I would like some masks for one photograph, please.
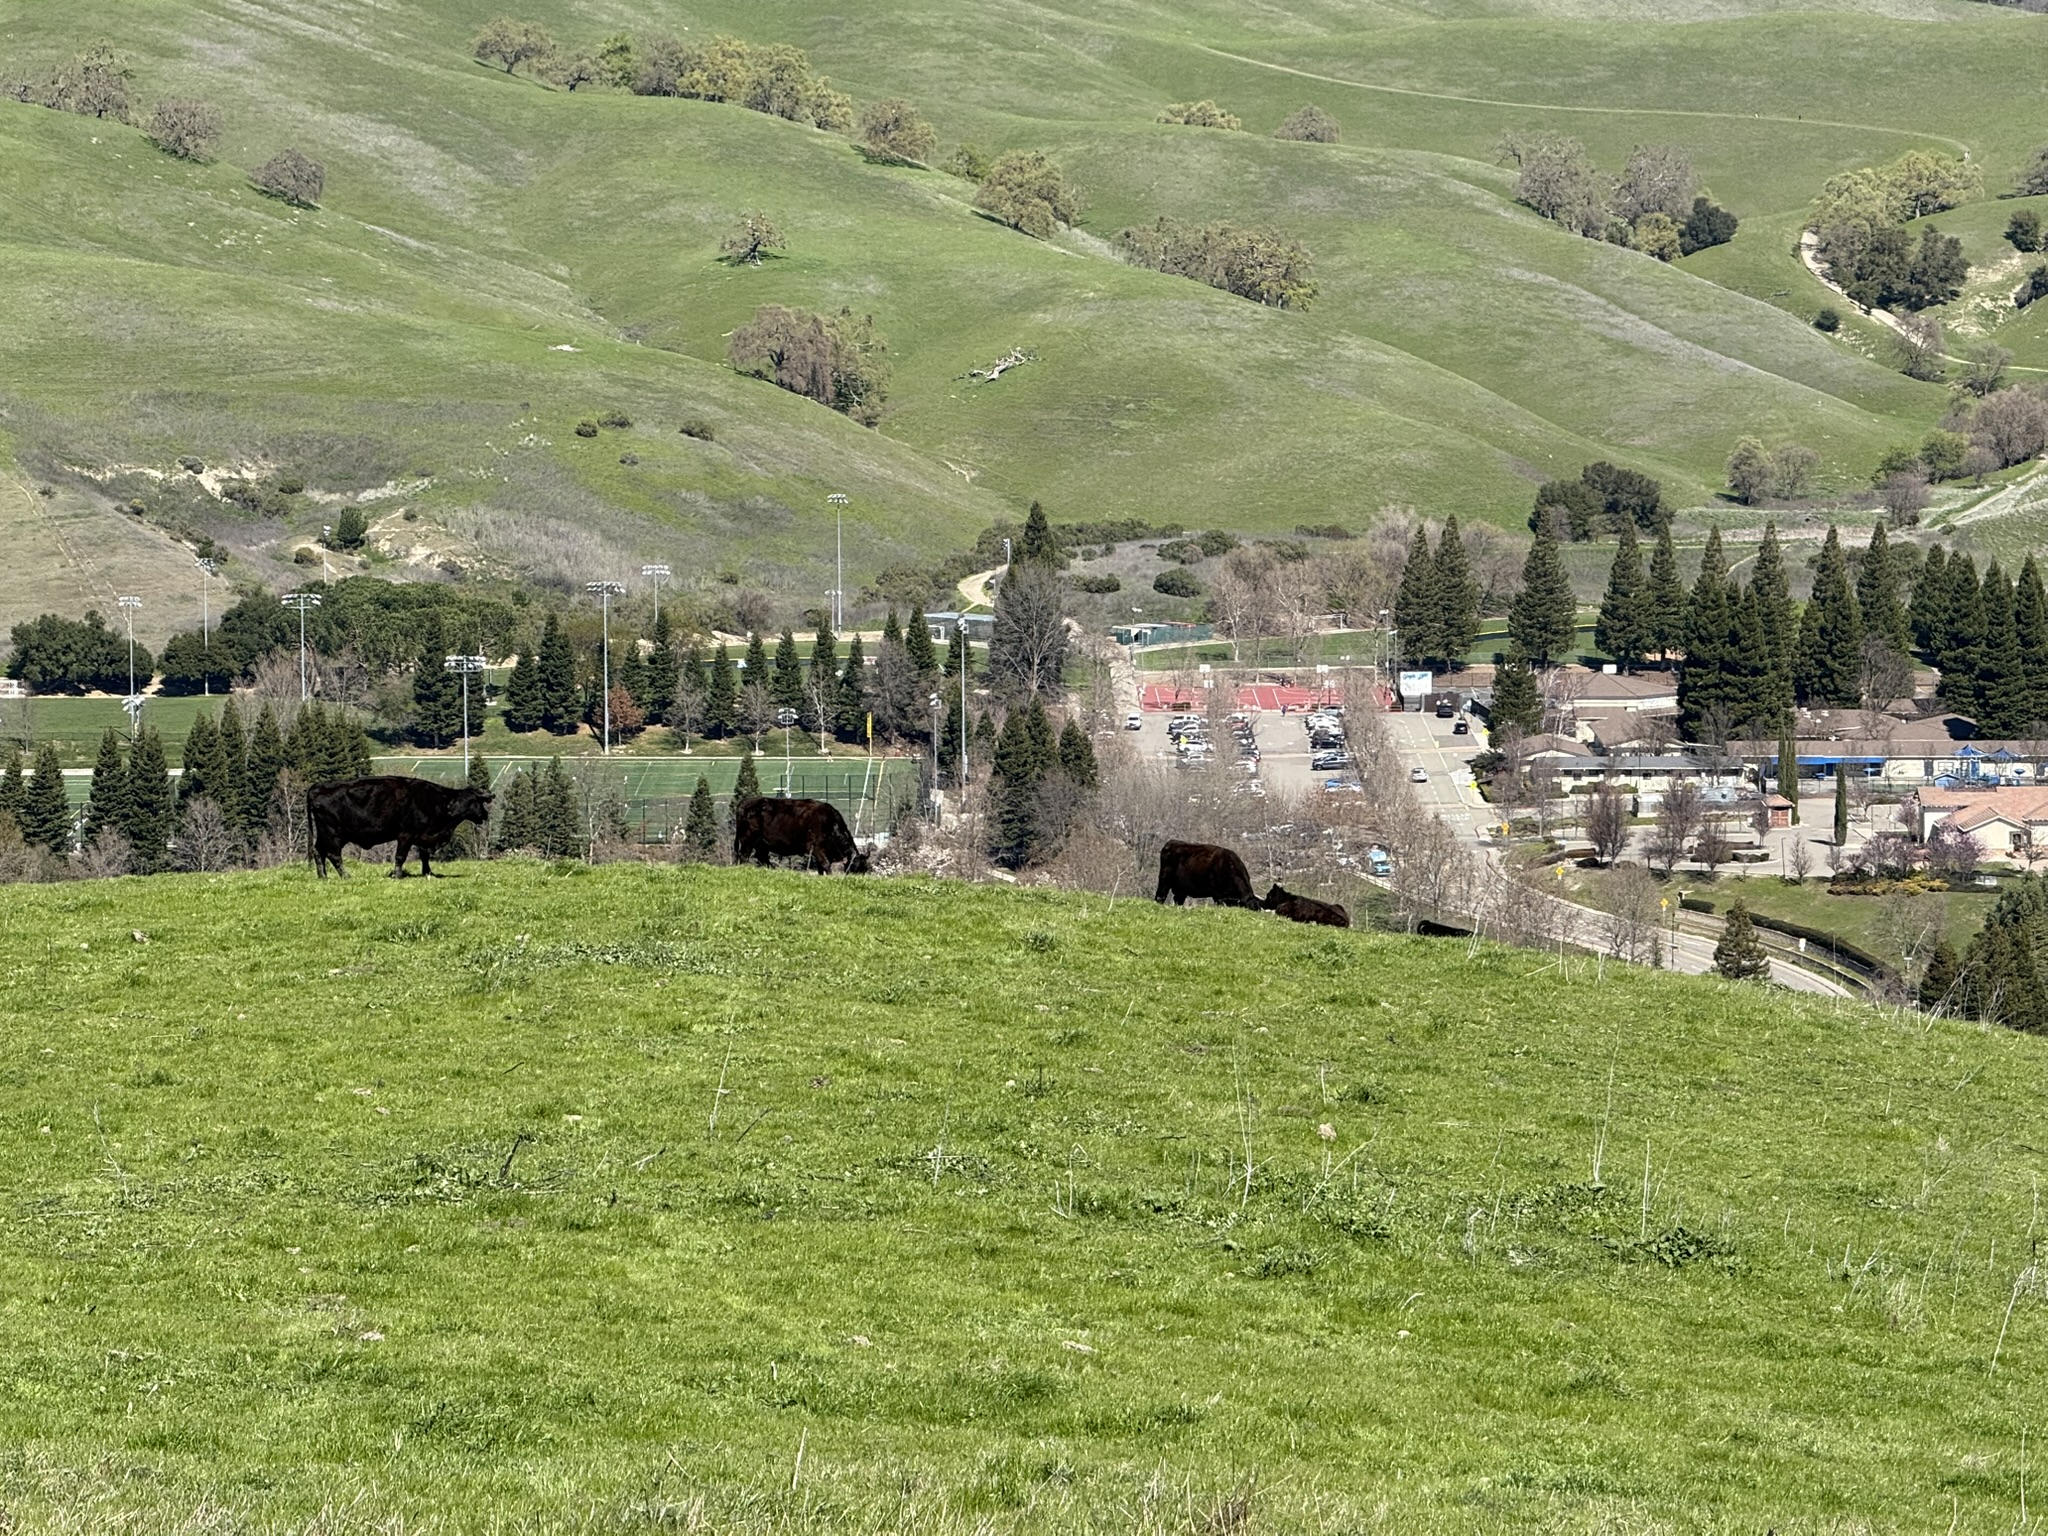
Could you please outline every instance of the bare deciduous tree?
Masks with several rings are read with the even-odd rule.
[[[324,193],[324,166],[293,147],[280,151],[251,174],[252,183],[263,193],[299,207],[315,207]]]
[[[1625,962],[1655,966],[1661,962],[1659,923],[1662,910],[1659,886],[1646,870],[1636,865],[1617,870],[1607,885],[1606,900],[1612,919],[1610,931],[1610,955]]]
[[[158,103],[152,113],[146,135],[157,147],[173,157],[195,161],[205,159],[219,142],[223,129],[221,113],[209,104],[192,98],[166,98]]]
[[[1625,848],[1629,837],[1628,799],[1612,781],[1598,785],[1589,798],[1584,817],[1584,829],[1598,859],[1605,864],[1613,864]]]
[[[1649,842],[1648,852],[1651,858],[1662,866],[1668,877],[1683,858],[1700,830],[1704,819],[1704,800],[1699,784],[1690,780],[1673,780],[1665,790]]]

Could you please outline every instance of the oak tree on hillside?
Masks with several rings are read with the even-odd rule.
[[[499,64],[508,75],[523,64],[552,55],[555,50],[554,39],[539,23],[516,20],[507,16],[499,16],[487,23],[472,42],[472,54],[477,60]]]
[[[160,149],[176,158],[196,161],[205,159],[219,143],[223,129],[221,113],[209,104],[192,98],[166,98],[158,103],[151,114],[146,136]]]
[[[1016,150],[1004,153],[990,168],[977,193],[974,206],[997,220],[1035,238],[1048,240],[1060,225],[1070,225],[1079,217],[1079,199],[1065,181],[1059,167],[1041,152]]]
[[[252,183],[263,193],[295,206],[311,208],[317,205],[324,191],[324,166],[296,149],[288,146],[251,173]]]
[[[912,104],[904,100],[893,98],[872,103],[863,109],[860,120],[860,133],[862,146],[875,157],[922,165],[930,161],[937,147],[937,135],[932,126]]]
[[[1161,123],[1235,131],[1242,129],[1241,119],[1221,107],[1214,100],[1205,99],[1198,101],[1174,103],[1162,110],[1156,120]]]
[[[1320,107],[1313,105],[1305,105],[1290,114],[1274,132],[1273,136],[1280,139],[1316,143],[1337,143],[1340,137],[1340,128],[1336,119]]]
[[[722,239],[720,246],[721,255],[730,263],[760,267],[764,255],[778,254],[786,248],[786,238],[780,226],[766,212],[748,211],[741,214],[733,227]]]
[[[880,355],[887,349],[874,327],[872,316],[856,318],[849,308],[829,316],[771,304],[762,306],[751,321],[732,332],[727,355],[733,368],[771,381],[870,426],[879,422],[886,390],[886,371]]]

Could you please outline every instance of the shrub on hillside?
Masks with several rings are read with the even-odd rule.
[[[1842,319],[1840,312],[1834,306],[1822,306],[1812,322],[1815,329],[1827,334],[1833,334],[1839,330]]]
[[[2037,266],[2029,273],[2027,279],[2014,294],[2014,306],[2022,309],[2044,297],[2048,297],[2048,264]]]
[[[1299,242],[1267,228],[1237,226],[1226,221],[1194,226],[1163,216],[1153,226],[1126,228],[1116,236],[1117,243],[1134,263],[1165,273],[1188,278],[1270,307],[1301,309],[1312,303],[1316,291],[1310,254]]]
[[[957,147],[947,164],[946,169],[964,179],[978,183],[987,177],[994,163],[991,157],[976,145],[969,143],[964,143]]]
[[[1707,196],[1697,196],[1680,230],[1680,254],[1687,255],[1728,242],[1734,238],[1739,226],[1738,218],[1726,209],[1714,204]]]
[[[1821,463],[1818,453],[1802,444],[1788,442],[1768,451],[1758,439],[1746,436],[1737,442],[1727,462],[1727,480],[1733,496],[1748,505],[1768,499],[1795,500],[1808,494]]]
[[[1152,584],[1154,590],[1163,595],[1181,598],[1192,598],[1200,596],[1204,589],[1200,581],[1184,568],[1176,567],[1157,573]]]
[[[1071,225],[1079,215],[1079,198],[1065,182],[1060,168],[1040,151],[1007,151],[990,167],[977,192],[975,207],[1005,224],[1037,239],[1049,239],[1059,225]]]
[[[1318,143],[1335,143],[1339,141],[1340,129],[1336,119],[1318,106],[1305,105],[1289,115],[1274,132],[1273,136],[1278,139]]]
[[[1170,105],[1161,112],[1156,120],[1161,123],[1236,131],[1242,129],[1242,122],[1237,116],[1226,111],[1213,100],[1205,99],[1199,101],[1175,103]]]
[[[684,421],[678,428],[680,434],[699,441],[710,442],[715,441],[715,430],[712,423],[701,418],[692,418]]]
[[[574,429],[574,434],[579,437],[588,439],[597,437],[599,431],[598,424],[594,421],[586,419],[577,423]]]
[[[2024,196],[2048,194],[2048,145],[2043,145],[2035,150],[2016,179],[2014,189],[2015,195]]]
[[[869,104],[860,115],[861,144],[873,157],[923,165],[931,159],[937,147],[937,135],[931,125],[915,107],[902,99],[889,99]]]
[[[1098,575],[1084,574],[1071,578],[1072,584],[1077,591],[1093,594],[1108,594],[1121,590],[1121,580],[1114,574],[1107,573]]]
[[[751,321],[732,332],[727,355],[733,368],[764,378],[871,426],[879,420],[886,389],[886,371],[880,356],[887,348],[875,330],[871,316],[856,318],[848,308],[830,316],[773,304],[762,306]]]
[[[555,54],[555,41],[541,24],[500,16],[486,24],[472,43],[472,55],[480,61],[498,64],[509,74],[523,64]]]
[[[1630,231],[1628,242],[1631,248],[1661,261],[1669,262],[1683,253],[1680,226],[1669,216],[1660,212],[1645,215],[1638,219]]]
[[[852,99],[831,88],[829,80],[814,73],[804,52],[784,44],[759,45],[729,36],[716,36],[706,43],[685,43],[673,37],[651,38],[637,54],[630,88],[637,94],[723,102],[827,130],[843,130],[853,126]]]
[[[2030,208],[2014,212],[2008,223],[2004,237],[2017,250],[2024,253],[2036,252],[2042,249],[2042,227],[2039,214]]]
[[[262,193],[300,207],[315,207],[324,191],[324,167],[295,148],[285,148],[252,173],[252,182]]]
[[[173,157],[195,161],[206,158],[218,143],[222,133],[222,119],[219,111],[207,103],[192,98],[166,98],[154,108],[146,134],[157,147]]]

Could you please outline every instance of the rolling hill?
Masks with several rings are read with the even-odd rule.
[[[555,89],[472,62],[466,43],[494,6],[93,2],[72,8],[4,4],[9,70],[34,71],[103,35],[132,63],[140,96],[200,95],[222,108],[228,136],[210,165],[171,161],[129,129],[10,103],[0,113],[0,265],[17,300],[0,319],[10,369],[0,424],[31,471],[80,464],[175,527],[219,512],[113,470],[165,470],[177,457],[302,469],[316,491],[411,485],[412,557],[574,580],[593,566],[669,557],[694,575],[729,568],[796,595],[828,586],[822,497],[851,494],[858,573],[952,547],[1034,496],[1068,517],[1128,515],[1265,532],[1410,506],[1520,524],[1531,483],[1605,454],[1667,477],[1680,500],[1707,501],[1735,436],[1797,437],[1822,450],[1831,483],[1857,484],[1884,445],[1924,433],[1943,397],[1805,325],[1821,294],[1787,249],[1800,209],[1826,174],[1911,148],[1968,146],[1996,186],[2033,145],[2040,19],[1967,3],[1663,8],[1604,4],[1224,7],[897,4],[856,20],[824,4],[527,8],[569,43],[615,31],[720,31],[797,44],[857,98],[907,94],[953,143],[1044,148],[1064,164],[1087,200],[1080,228],[1040,244],[976,216],[969,184],[940,172],[867,163],[841,139],[724,105]],[[1746,224],[1734,244],[1669,266],[1567,234],[1513,205],[1489,145],[1505,129],[1570,131],[1612,166],[1638,141],[1679,141]],[[723,337],[763,301],[874,313],[894,367],[890,415],[870,433],[726,369]],[[1120,226],[1162,215],[1274,223],[1315,251],[1322,298],[1305,313],[1274,311],[1116,261],[1105,242]],[[242,171],[288,142],[329,166],[322,208],[298,213],[257,197]],[[791,232],[787,258],[739,270],[716,261],[717,237],[743,208],[768,210]],[[315,504],[222,537],[272,574],[328,512]],[[1154,123],[1165,102],[1204,94],[1244,116],[1243,134]],[[1306,99],[1344,123],[1339,145],[1275,142],[1266,132]],[[962,377],[1016,345],[1037,356],[993,386]],[[631,433],[576,439],[574,422],[613,409],[636,421]],[[715,424],[712,445],[675,434],[690,417]]]

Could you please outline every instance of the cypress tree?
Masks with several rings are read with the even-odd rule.
[[[291,765],[272,705],[265,701],[252,731],[246,756],[241,798],[242,830],[251,837],[260,834],[268,823],[271,801],[280,777]]]
[[[714,799],[706,776],[700,774],[691,798],[684,833],[684,850],[687,857],[707,861],[715,857],[718,838],[718,826]]]
[[[1518,650],[1511,650],[1497,672],[1489,714],[1489,730],[1496,734],[1510,726],[1519,727],[1526,735],[1539,732],[1542,722],[1542,704],[1533,673]]]
[[[1778,753],[1778,773],[1779,793],[1790,802],[1790,822],[1795,827],[1800,824],[1799,793],[1799,778],[1794,734],[1791,717],[1788,712],[1781,729]]]
[[[837,640],[829,625],[820,624],[814,633],[803,710],[806,728],[813,731],[831,729],[835,723],[837,693],[839,685]],[[820,719],[809,698],[813,689],[823,702],[824,718]]]
[[[1645,650],[1656,654],[1667,663],[1684,644],[1686,595],[1680,576],[1668,520],[1660,529],[1650,560],[1643,600],[1641,633]]]
[[[1831,524],[1819,556],[1811,595],[1802,615],[1794,678],[1798,698],[1809,705],[1853,707],[1860,702],[1862,626],[1846,575],[1846,565],[1836,529]]]
[[[995,743],[991,813],[991,856],[1009,868],[1019,868],[1029,862],[1045,837],[1039,788],[1054,760],[1049,722],[1039,699],[1034,694],[1028,707],[1011,710]]]
[[[1046,514],[1038,501],[1030,503],[1016,559],[1021,563],[1056,565],[1060,563],[1060,551]]]
[[[1798,629],[1797,611],[1791,597],[1781,546],[1774,519],[1768,522],[1753,565],[1750,590],[1754,597],[1772,672],[1780,678],[1776,690],[1788,704],[1792,696]]]
[[[1900,571],[1891,551],[1884,521],[1875,523],[1858,575],[1855,594],[1864,633],[1881,637],[1903,653],[1911,648],[1911,628],[1905,609],[1899,601]]]
[[[582,712],[582,700],[578,686],[573,648],[556,615],[549,614],[537,657],[539,727],[557,735],[573,734],[578,728]]]
[[[867,720],[870,702],[868,697],[862,637],[856,632],[849,641],[844,669],[838,681],[837,732],[843,741],[860,742],[867,739]]]
[[[545,775],[536,787],[535,814],[542,850],[548,857],[563,858],[575,856],[583,845],[582,813],[578,794],[558,755],[551,758]]]
[[[489,826],[480,827],[464,822],[449,843],[449,856],[463,858],[479,858],[485,856],[492,845]],[[480,753],[471,758],[466,777],[466,786],[483,794],[491,794],[493,789],[492,777],[486,760]]]
[[[502,791],[495,845],[499,852],[515,852],[538,847],[540,843],[536,813],[536,773],[530,768],[510,775]]]
[[[893,605],[888,608],[881,636],[881,642],[883,646],[895,645],[900,646],[904,644],[904,636]]]
[[[1686,606],[1683,638],[1684,658],[1677,691],[1682,731],[1689,740],[1699,741],[1716,718],[1716,710],[1730,705],[1726,648],[1734,618],[1720,533],[1717,526],[1710,529],[1694,586]]]
[[[1835,769],[1835,781],[1832,830],[1834,841],[1838,848],[1846,845],[1849,821],[1849,807],[1846,766],[1838,762]]]
[[[1622,520],[1619,542],[1595,625],[1595,645],[1609,655],[1624,673],[1635,670],[1645,656],[1641,557],[1632,519]]]
[[[615,642],[613,650],[612,681],[613,689],[623,689],[645,718],[650,718],[652,696],[649,671],[646,660],[641,654],[637,638],[629,638],[622,647]]]
[[[2048,893],[2039,877],[2028,875],[2007,883],[1965,954],[1956,991],[1963,996],[1967,1012],[1992,1019],[2006,1027],[2033,1032],[2048,1032],[2048,998],[2035,957],[2048,941]]]
[[[2022,733],[2029,736],[2048,736],[2048,596],[2033,554],[2027,555],[2014,591],[2014,613],[2020,653],[2026,677]]]
[[[1441,652],[1442,610],[1435,582],[1435,565],[1424,525],[1416,524],[1393,607],[1393,620],[1398,632],[1399,653],[1404,662],[1430,665]]]
[[[246,791],[248,743],[236,702],[231,695],[223,707],[217,725],[217,736],[225,769],[225,776],[217,796],[217,801],[230,829],[240,832],[246,829],[247,817],[243,798]]]
[[[503,718],[508,731],[524,733],[540,730],[544,716],[538,658],[530,647],[518,657],[508,679],[504,697]]]
[[[1730,907],[1722,936],[1715,949],[1714,964],[1719,975],[1732,980],[1767,980],[1769,975],[1768,957],[1757,935],[1745,903],[1738,898]]]
[[[725,644],[721,642],[716,646],[707,670],[703,727],[706,733],[723,738],[731,735],[738,727],[737,690],[734,665]]]
[[[225,816],[232,817],[231,799],[236,775],[230,766],[225,744],[211,716],[201,712],[196,718],[182,749],[178,796],[181,807],[203,797],[212,800]]]
[[[110,727],[104,731],[92,777],[92,785],[85,815],[83,838],[87,844],[93,843],[103,829],[110,826],[125,832],[131,817],[131,804],[128,769],[116,731]]]
[[[970,757],[991,758],[998,739],[998,730],[991,715],[987,713],[977,714],[970,747]]]
[[[1915,648],[1930,661],[1948,628],[1946,554],[1939,543],[1930,546],[1914,584],[1908,610],[1909,629]]]
[[[921,682],[938,672],[939,664],[930,635],[929,625],[922,610],[915,609],[905,629],[903,639],[906,655]]]
[[[647,660],[647,716],[650,721],[666,720],[675,698],[679,666],[669,614],[665,606],[658,606],[651,635],[652,651]]]
[[[1975,679],[1981,663],[1985,636],[1985,618],[1983,595],[1973,559],[1957,550],[1948,559],[1945,570],[1945,595],[1941,605],[1945,621],[1945,631],[1936,638],[1932,660],[1941,673],[1939,689],[1943,701],[1953,709],[1967,713],[1977,708]]]
[[[745,752],[741,758],[730,805],[735,808],[744,801],[761,796],[761,789],[753,755]]]
[[[1440,658],[1449,670],[1460,669],[1479,632],[1481,589],[1473,577],[1456,516],[1449,515],[1439,535],[1431,578],[1437,605],[1438,630],[1436,641]]]
[[[1562,659],[1570,652],[1576,629],[1576,598],[1562,560],[1553,520],[1545,518],[1537,530],[1522,571],[1522,589],[1511,605],[1508,628],[1511,637],[1527,656],[1540,664]]]
[[[133,866],[138,873],[154,873],[168,866],[170,840],[175,826],[175,802],[168,766],[160,736],[153,726],[144,726],[137,738],[128,766],[128,818],[122,827],[133,847]]]
[[[2019,736],[2028,724],[2029,701],[2026,664],[2020,653],[2013,592],[1995,561],[1987,568],[1981,589],[1985,631],[1974,680],[1975,714],[1981,730],[1991,737]]]
[[[785,627],[778,642],[768,686],[770,699],[776,709],[803,710],[804,698],[802,663],[798,644],[792,630]],[[749,657],[755,654],[750,641]],[[751,659],[748,671],[752,673]],[[750,674],[748,682],[755,680]]]
[[[415,664],[412,689],[415,714],[413,733],[416,739],[438,748],[458,738],[462,728],[462,678],[447,670],[443,623],[438,609],[429,608],[420,624],[420,643]]]
[[[12,820],[18,829],[22,818],[25,790],[22,766],[22,755],[18,746],[11,742],[5,746],[5,768],[0,773],[0,815]]]
[[[44,847],[62,858],[70,852],[72,841],[72,820],[65,794],[61,767],[54,744],[45,741],[38,749],[33,773],[23,793],[20,827],[26,842]]]
[[[1957,984],[1960,968],[1957,955],[1948,938],[1944,937],[1937,941],[1921,977],[1917,993],[1918,1006],[1922,1009],[1955,1011]]]
[[[1058,742],[1058,763],[1067,778],[1080,789],[1092,790],[1098,787],[1100,781],[1099,766],[1091,741],[1075,719],[1069,718],[1062,728]]]
[[[1769,721],[1780,718],[1792,707],[1789,692],[1778,691],[1780,676],[1772,668],[1764,635],[1760,606],[1752,586],[1730,602],[1730,622],[1720,647],[1721,699],[1727,707],[1727,719],[1731,727],[1738,727],[1747,735],[1758,735],[1769,729]]]

